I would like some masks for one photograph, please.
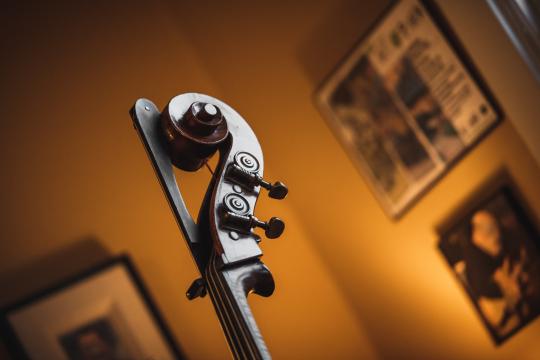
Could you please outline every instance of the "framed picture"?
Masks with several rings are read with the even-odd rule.
[[[403,0],[394,3],[372,27],[370,31],[325,81],[315,94],[316,101],[323,115],[357,166],[387,214],[394,219],[400,216],[469,149],[498,122],[501,116],[498,107],[442,17],[431,2],[419,0]]]
[[[127,256],[121,256],[98,266],[86,272],[3,309],[2,314],[2,334],[11,353],[15,358],[52,359],[185,359],[170,333],[131,262]]]
[[[485,326],[496,344],[500,344],[538,316],[540,309],[540,236],[533,222],[509,185],[503,185],[479,201],[471,205],[441,233],[439,247],[451,270],[467,293]]]

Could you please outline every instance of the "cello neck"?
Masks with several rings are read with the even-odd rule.
[[[259,359],[263,360],[272,359],[259,330],[247,301],[247,295],[252,292],[268,297],[273,291],[273,282],[270,274],[266,267],[258,260],[252,263],[221,269],[217,266],[216,257],[212,256],[205,275],[207,288],[232,353],[235,359]]]

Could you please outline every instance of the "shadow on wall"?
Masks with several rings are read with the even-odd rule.
[[[40,258],[30,263],[11,269],[0,274],[0,306],[5,306],[62,280],[89,268],[97,263],[107,259],[110,255],[107,251],[95,237],[91,236],[86,236],[62,249]]]
[[[325,18],[321,19],[317,27],[314,27],[310,35],[299,45],[297,56],[307,76],[312,83],[318,86],[331,71],[349,52],[374,23],[377,18],[382,14],[389,4],[389,1],[374,1],[368,2],[347,0],[340,3],[331,11],[325,14]]]

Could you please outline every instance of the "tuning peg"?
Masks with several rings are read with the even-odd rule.
[[[269,197],[276,199],[284,199],[288,193],[288,187],[283,183],[278,181],[272,184],[261,177],[255,172],[251,172],[243,166],[237,164],[233,164],[229,166],[227,173],[227,178],[250,190],[251,190],[256,186],[260,186],[269,191]]]
[[[194,280],[186,292],[186,296],[188,300],[192,300],[198,297],[203,297],[207,294],[205,283],[203,279],[201,278],[197,278],[199,279]]]
[[[265,230],[265,234],[268,238],[272,239],[277,238],[283,233],[285,227],[285,223],[280,219],[276,217],[272,217],[268,222],[262,222],[257,219],[254,220],[257,220],[256,226],[258,226],[264,229]]]
[[[263,179],[259,177],[259,185],[269,191],[269,197],[276,199],[283,199],[287,196],[288,192],[288,190],[287,186],[283,183],[278,181],[273,183],[275,184],[271,184],[267,182]]]
[[[218,106],[208,103],[196,101],[191,104],[185,113],[181,117],[177,112],[177,106],[170,102],[161,114],[161,126],[164,136],[167,151],[171,161],[176,167],[186,171],[195,171],[202,167],[228,137],[229,132],[227,122]]]
[[[276,217],[272,217],[268,222],[261,221],[252,215],[243,215],[228,211],[224,211],[223,216],[223,222],[225,226],[244,233],[249,233],[253,228],[258,227],[264,229],[267,237],[271,239],[278,238],[283,233],[285,226],[284,222],[280,219]]]

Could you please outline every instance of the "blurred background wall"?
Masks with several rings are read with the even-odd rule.
[[[2,221],[0,229],[0,306],[111,255],[129,252],[184,352],[192,359],[228,358],[228,351],[209,299],[188,302],[183,293],[197,273],[127,113],[136,98],[147,97],[162,108],[173,95],[189,91],[209,93],[226,101],[249,121],[264,148],[267,178],[285,181],[291,190],[286,201],[278,202],[261,197],[257,210],[258,217],[281,216],[287,223],[286,235],[275,241],[263,240],[264,260],[275,276],[278,291],[268,299],[251,298],[255,316],[275,359],[324,358],[413,359],[539,359],[540,320],[535,322],[499,348],[495,348],[470,303],[437,250],[437,227],[492,174],[504,167],[511,175],[536,216],[540,215],[540,180],[537,113],[540,88],[483,1],[437,1],[507,115],[502,123],[450,171],[434,188],[397,223],[389,220],[311,102],[313,91],[386,6],[386,2],[338,0],[259,3],[244,2],[139,1],[124,2],[90,1],[71,2],[7,1],[0,13],[1,32],[0,135]],[[188,203],[194,211],[209,174],[205,172],[179,175],[183,187],[189,190]]]

